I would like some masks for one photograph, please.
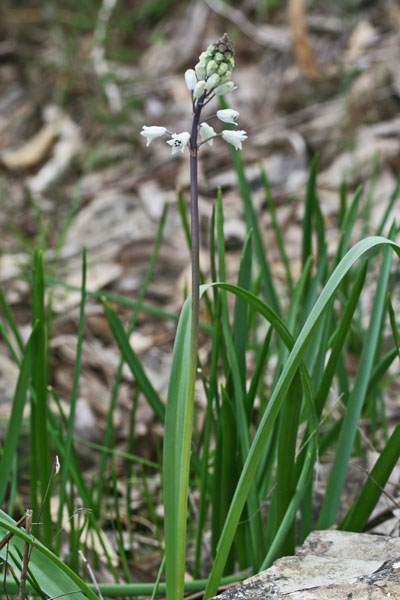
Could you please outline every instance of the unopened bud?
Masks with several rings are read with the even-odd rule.
[[[192,69],[187,69],[185,73],[185,80],[187,87],[190,91],[194,90],[195,86],[197,82],[196,72]]]
[[[218,96],[221,95],[227,94],[231,92],[235,89],[235,85],[232,81],[228,81],[228,82],[223,83],[216,88],[214,90],[214,94]]]
[[[215,73],[209,77],[206,83],[206,85],[205,89],[208,91],[210,91],[216,87],[220,84],[220,78],[218,74]]]
[[[216,62],[214,60],[210,60],[207,64],[206,70],[207,76],[209,76],[216,72],[217,68],[218,67]]]
[[[206,68],[205,64],[206,63],[200,62],[196,64],[195,68],[195,72],[198,79],[199,80],[204,80],[206,76]]]
[[[202,81],[198,81],[194,89],[193,94],[194,98],[198,99],[202,97],[206,89],[206,81],[204,80],[200,80]]]

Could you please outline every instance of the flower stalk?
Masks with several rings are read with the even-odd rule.
[[[167,134],[172,138],[166,141],[171,146],[172,154],[183,154],[188,147],[190,155],[190,176],[192,293],[191,298],[190,338],[185,336],[185,348],[189,347],[186,353],[189,357],[183,368],[181,364],[172,366],[166,413],[164,440],[164,496],[167,600],[183,600],[186,547],[187,510],[193,414],[197,366],[200,302],[200,275],[199,254],[200,250],[198,198],[198,152],[201,145],[205,143],[212,145],[214,138],[219,137],[237,149],[241,149],[241,142],[247,138],[245,131],[236,131],[224,130],[219,134],[206,122],[213,118],[235,125],[240,113],[231,109],[219,110],[216,114],[201,121],[201,112],[215,96],[228,93],[235,89],[234,83],[230,81],[232,70],[234,66],[233,47],[228,35],[224,34],[218,41],[211,45],[199,56],[199,61],[193,69],[188,69],[185,74],[186,85],[191,94],[193,117],[190,132],[172,133],[164,127],[156,126],[144,126],[140,134],[147,139],[147,147],[155,139]],[[201,142],[197,141],[200,134]]]
[[[198,145],[197,141],[201,111],[203,107],[203,97],[198,100],[195,107],[192,124],[190,143],[190,195],[191,217],[191,248],[192,300],[191,334],[190,343],[190,366],[188,386],[188,401],[193,403],[194,399],[197,364],[197,356],[199,325],[199,308],[200,268],[199,261],[200,247],[198,199]]]

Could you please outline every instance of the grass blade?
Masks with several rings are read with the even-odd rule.
[[[312,160],[310,168],[309,177],[307,187],[303,223],[303,229],[302,250],[301,257],[303,268],[307,260],[312,253],[312,220],[316,199],[316,181],[318,166],[318,155],[315,155]]]
[[[24,349],[23,357],[15,390],[12,406],[11,415],[8,424],[7,432],[0,464],[0,505],[4,504],[3,503],[9,480],[9,476],[13,465],[13,460],[16,453],[22,422],[23,412],[30,381],[31,371],[31,361],[32,337],[36,333],[34,328]]]
[[[339,529],[348,531],[361,532],[364,528],[372,512],[375,507],[384,488],[400,456],[400,424],[398,424],[386,444],[382,452],[376,462],[359,496],[339,526]]]
[[[236,149],[230,148],[232,162],[238,178],[239,188],[243,203],[246,222],[248,230],[252,229],[256,256],[259,263],[262,269],[262,274],[263,284],[268,302],[277,313],[281,313],[280,305],[272,277],[268,261],[267,252],[263,242],[259,226],[259,219],[255,212],[252,202],[250,187],[245,174],[244,167],[240,152]],[[220,109],[228,109],[228,105],[223,97],[219,97]],[[235,129],[228,124],[224,124],[226,129]]]
[[[318,528],[327,528],[334,523],[338,510],[353,445],[362,408],[367,392],[368,382],[376,351],[384,307],[389,276],[392,253],[390,248],[384,248],[382,262],[376,289],[376,293],[372,309],[369,327],[362,351],[355,381],[350,395],[339,438],[334,461],[332,467],[324,500],[318,522]]]
[[[129,367],[136,381],[158,418],[163,422],[165,417],[165,407],[161,399],[148,378],[136,354],[133,350],[130,345],[128,336],[119,318],[114,310],[103,300],[104,311],[111,330],[125,361]]]
[[[63,462],[61,466],[61,470],[59,494],[59,506],[57,520],[57,531],[60,531],[62,527],[63,508],[66,500],[67,484],[73,439],[75,420],[75,413],[79,387],[79,379],[81,368],[82,349],[84,328],[84,315],[86,295],[86,249],[83,249],[82,264],[82,273],[81,296],[76,355],[73,382],[70,404],[70,409],[65,440],[65,450]],[[56,548],[59,551],[62,536],[58,536]]]
[[[294,376],[301,363],[302,357],[315,327],[328,305],[331,301],[337,288],[354,263],[366,252],[379,246],[389,244],[400,257],[400,246],[390,240],[380,237],[370,237],[357,243],[344,257],[327,282],[296,341],[271,396],[266,410],[259,425],[241,474],[223,530],[218,547],[218,552],[211,571],[205,594],[205,600],[209,598],[216,593],[226,559],[230,549],[239,519],[258,465],[263,453],[264,446],[271,433],[282,402],[282,397],[285,397]]]
[[[31,365],[32,369],[31,378],[33,392],[31,402],[31,494],[33,515],[34,521],[43,523],[43,541],[50,548],[52,544],[52,534],[49,498],[47,496],[51,477],[50,458],[47,431],[47,350],[46,346],[45,293],[43,267],[43,255],[42,251],[36,251],[34,257],[32,288],[32,325],[37,324],[34,337],[32,339],[32,358]],[[39,481],[40,496],[38,495],[37,482]]]
[[[9,532],[13,532],[13,536],[9,543],[10,548],[14,550],[13,554],[17,556],[23,552],[24,543],[27,542],[33,546],[30,556],[29,569],[34,579],[40,587],[37,591],[45,593],[48,598],[62,596],[67,596],[73,600],[84,600],[85,596],[90,600],[98,600],[97,596],[89,586],[43,544],[29,535],[22,529],[16,526],[15,521],[10,518],[6,513],[0,510],[0,536],[3,537]],[[3,547],[0,551],[0,555],[4,561],[7,557],[7,548]],[[10,553],[8,553],[8,559],[10,562]]]

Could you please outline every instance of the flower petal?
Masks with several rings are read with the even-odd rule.
[[[200,125],[199,131],[202,141],[207,141],[208,145],[213,145],[213,141],[214,141],[212,138],[217,135],[215,131],[211,126],[204,122]]]
[[[224,140],[232,145],[237,149],[242,149],[242,145],[241,142],[248,138],[244,130],[234,131],[228,130],[224,130],[221,135]]]
[[[167,141],[167,144],[171,145],[172,149],[172,154],[179,152],[183,153],[188,143],[191,135],[187,132],[183,132],[179,134],[172,134],[172,139]]]
[[[155,139],[164,135],[167,131],[168,130],[164,127],[154,126],[143,126],[141,131],[140,134],[146,138],[147,142],[146,146],[149,146],[151,142]]]
[[[189,91],[193,91],[197,82],[196,72],[192,69],[187,69],[185,73],[185,80],[187,87]]]
[[[217,116],[221,121],[237,125],[236,120],[237,120],[239,116],[239,112],[236,111],[231,109],[226,109],[222,110],[218,110],[217,112]]]

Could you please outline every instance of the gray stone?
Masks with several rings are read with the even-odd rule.
[[[354,600],[376,600],[386,598],[400,598],[400,539],[382,536],[328,530],[312,532],[303,546],[299,548],[295,556],[280,558],[268,569],[215,597],[219,600],[343,600],[348,598]]]

